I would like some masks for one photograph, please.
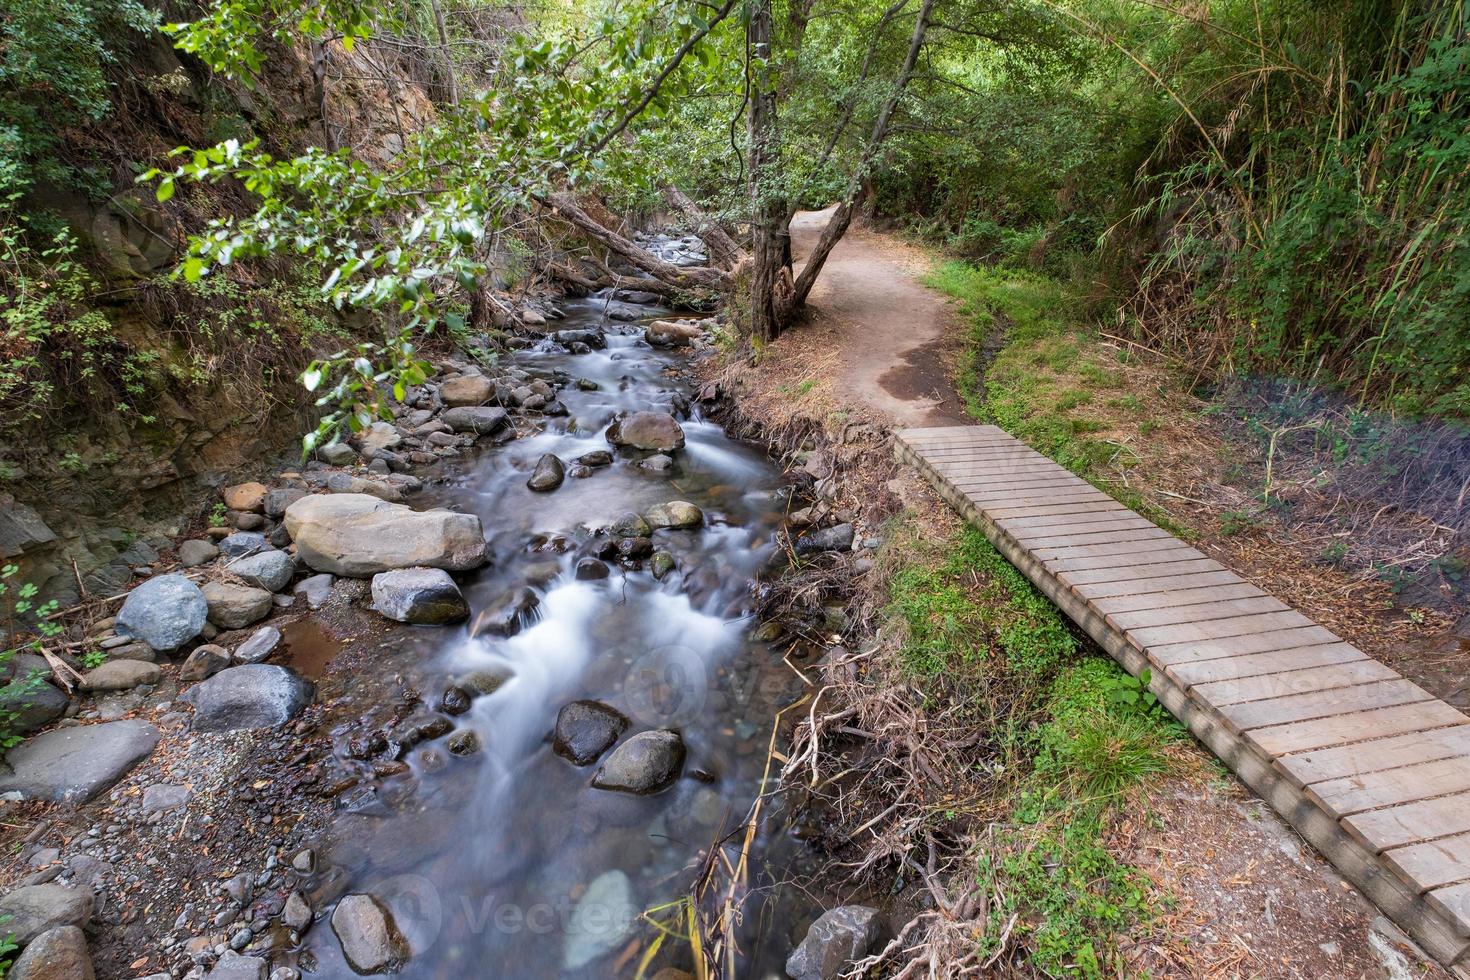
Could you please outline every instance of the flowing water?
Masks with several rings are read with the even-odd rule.
[[[460,583],[474,612],[496,607],[509,591],[531,587],[539,601],[514,636],[473,635],[470,626],[394,628],[382,648],[387,670],[399,672],[433,704],[447,683],[476,673],[510,678],[454,721],[477,734],[481,750],[463,757],[448,753],[445,738],[421,744],[404,757],[410,771],[379,783],[373,793],[344,797],[316,881],[324,900],[356,891],[372,894],[391,910],[412,954],[399,972],[406,977],[631,977],[653,931],[637,917],[686,896],[698,856],[743,819],[761,787],[776,712],[799,697],[802,682],[777,652],[751,639],[752,581],[772,556],[785,507],[779,472],[760,453],[729,438],[720,426],[691,414],[682,420],[688,443],[667,472],[651,472],[626,455],[549,493],[533,493],[525,484],[538,457],[551,452],[566,460],[609,447],[604,430],[617,412],[647,409],[689,413],[690,391],[675,375],[681,356],[650,348],[638,327],[606,323],[603,299],[571,301],[559,328],[605,328],[607,349],[572,355],[550,343],[513,355],[512,363],[543,377],[586,379],[595,385],[567,384],[559,396],[570,414],[546,420],[544,431],[455,460],[443,483],[427,489],[417,506],[448,506],[480,515],[490,542],[490,563]],[[550,737],[559,708],[584,697],[603,701],[632,720],[624,736],[661,727],[680,732],[688,750],[681,777],[662,793],[639,797],[591,787],[599,763],[580,768],[552,753]],[[611,559],[609,578],[579,582],[573,569],[615,519],[672,500],[690,500],[705,511],[704,527],[654,532],[655,546],[674,555],[678,569],[658,582],[647,567],[627,570]],[[769,928],[773,905],[747,907],[742,974],[769,976],[791,946],[790,927]],[[326,921],[309,931],[301,963],[313,977],[353,976]],[[765,834],[758,843],[763,852],[800,850],[785,834]],[[689,966],[687,950],[663,954],[657,963]]]

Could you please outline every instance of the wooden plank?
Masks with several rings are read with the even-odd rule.
[[[990,516],[993,521],[1013,534],[1017,531],[1051,528],[1095,528],[1099,525],[1107,526],[1121,522],[1132,522],[1133,526],[1142,526],[1139,522],[1152,524],[1131,511],[1117,507],[1112,509],[1100,509],[1079,513],[1060,513],[1054,512],[1014,517],[1000,517],[991,511]]]
[[[1334,643],[1175,664],[1165,667],[1166,673],[1187,690],[1199,685],[1285,672],[1292,672],[1306,668],[1374,661],[1355,647],[1345,643]]]
[[[1457,884],[1448,887],[1434,890],[1426,895],[1427,905],[1456,922],[1462,936],[1470,936],[1470,884]]]
[[[1046,475],[1038,476],[1009,476],[977,477],[951,481],[951,486],[965,494],[977,491],[1003,489],[1046,489],[1067,490],[1074,492],[1093,488],[1079,481]]]
[[[1470,758],[1459,756],[1423,762],[1396,768],[1342,777],[1317,783],[1308,788],[1308,792],[1325,808],[1339,817],[1351,816],[1361,812],[1457,793],[1470,791]]]
[[[1105,614],[1161,609],[1168,607],[1184,607],[1210,602],[1263,597],[1268,595],[1255,586],[1237,579],[1230,573],[1222,573],[1226,580],[1225,584],[1207,583],[1196,588],[1175,579],[1163,579],[1163,583],[1172,583],[1182,586],[1174,589],[1163,588],[1155,592],[1135,592],[1112,596],[1090,597],[1092,607]]]
[[[1117,555],[1126,555],[1138,558],[1152,553],[1175,550],[1183,547],[1176,539],[1164,532],[1163,536],[1157,536],[1131,541],[1071,546],[1051,546],[1040,548],[1028,548],[1034,557],[1050,566],[1053,559],[1062,562],[1070,559]]]
[[[1179,643],[1158,643],[1146,647],[1145,652],[1150,660],[1161,666],[1267,652],[1341,642],[1340,638],[1323,627],[1313,626],[1261,632],[1234,637],[1226,637],[1205,641],[1190,641]]]
[[[1093,569],[1062,570],[1056,573],[1059,581],[1076,591],[1085,586],[1096,585],[1109,585],[1120,582],[1145,583],[1158,580],[1162,577],[1222,573],[1234,575],[1213,559],[1195,558],[1181,561],[1158,562]]]
[[[1422,891],[1449,885],[1470,879],[1470,833],[1386,851],[1384,857],[1390,867],[1404,879]]]
[[[1396,671],[1359,653],[1358,659],[1329,666],[1313,664],[1301,669],[1256,674],[1252,676],[1214,681],[1194,686],[1193,690],[1196,696],[1216,707],[1273,699],[1395,679],[1399,677]]]
[[[1414,731],[1407,734],[1341,747],[1328,748],[1289,755],[1276,759],[1274,764],[1297,785],[1312,786],[1332,780],[1395,769],[1416,763],[1470,755],[1470,719],[1460,714],[1448,727]]]
[[[1142,648],[1215,639],[1301,627],[1310,627],[1315,625],[1310,619],[1292,609],[1284,612],[1274,612],[1217,619],[1201,622],[1166,625],[1127,631],[1129,641]]]
[[[1463,793],[1354,815],[1342,821],[1344,828],[1364,845],[1375,852],[1470,831],[1470,793]]]
[[[955,460],[947,462],[937,462],[933,464],[935,471],[945,478],[957,481],[978,477],[997,476],[1014,476],[1024,474],[1063,476],[1082,482],[1081,478],[1067,470],[1041,458],[1027,459],[998,458],[985,460]]]
[[[1386,708],[1255,729],[1246,733],[1244,737],[1268,756],[1276,757],[1427,730],[1465,722],[1465,717],[1446,703],[1431,701],[1410,703]]]
[[[1410,681],[1399,677],[1391,680],[1235,704],[1211,706],[1231,725],[1242,732],[1263,728],[1432,700],[1434,696]]]
[[[1053,573],[1122,568],[1132,569],[1144,564],[1155,565],[1203,560],[1205,556],[1196,550],[1185,546],[1173,546],[1162,550],[1119,554],[1111,553],[1052,559],[1045,563],[1049,572]]]
[[[994,505],[1012,505],[1016,506],[1076,502],[1091,502],[1102,495],[1095,491],[1038,489],[1034,491],[956,491],[979,509]]]
[[[1171,606],[1114,613],[1106,616],[1107,621],[1118,629],[1130,630],[1179,624],[1200,624],[1216,620],[1247,615],[1290,611],[1290,607],[1271,596],[1262,595],[1251,597],[1219,600],[1188,605]]]
[[[1034,516],[1055,517],[1090,513],[1111,514],[1131,512],[1121,504],[1107,497],[1100,501],[1089,503],[1042,506],[996,508],[986,512],[995,521]]]
[[[1096,544],[1107,544],[1156,540],[1166,540],[1173,544],[1178,542],[1168,531],[1151,525],[1136,527],[1097,531],[1076,532],[1068,534],[1053,533],[1059,529],[1038,529],[1022,534],[1012,534],[1013,538],[1033,551],[1048,552],[1054,549],[1076,546],[1081,547]]]
[[[1203,571],[1128,578],[1124,580],[1070,585],[1073,592],[1097,605],[1100,600],[1136,598],[1144,602],[1153,596],[1217,586],[1234,587],[1238,584],[1243,587],[1252,587],[1230,571],[1221,569],[1216,571]],[[1144,571],[1150,566],[1145,566],[1138,571]]]

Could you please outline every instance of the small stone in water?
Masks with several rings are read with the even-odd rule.
[[[478,736],[472,729],[462,729],[453,733],[446,741],[446,746],[451,754],[462,757],[477,753],[480,748],[480,741]]]
[[[443,693],[440,700],[439,710],[446,714],[453,716],[461,715],[467,712],[472,704],[472,694],[462,687],[455,685],[450,685]]]
[[[557,489],[565,479],[565,468],[561,459],[553,454],[545,454],[538,461],[532,475],[527,482],[528,489],[539,492],[547,492]]]
[[[595,580],[607,578],[609,574],[609,567],[598,558],[586,557],[579,560],[575,569],[575,578],[579,580]]]

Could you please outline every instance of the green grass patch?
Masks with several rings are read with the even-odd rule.
[[[955,381],[968,412],[979,421],[995,424],[1179,537],[1188,539],[1193,534],[1134,492],[1101,479],[1120,451],[1116,445],[1092,436],[1104,427],[1098,420],[1073,414],[1093,402],[1098,392],[1120,389],[1124,384],[1122,373],[1097,362],[1089,351],[1093,340],[1081,321],[1082,300],[1072,289],[1045,275],[1024,270],[949,262],[934,267],[925,277],[925,283],[961,301],[961,311],[969,323],[971,352]],[[1002,319],[1008,326],[1006,339],[982,374],[978,356]],[[1136,396],[1127,393],[1107,402],[1133,411],[1142,407]]]

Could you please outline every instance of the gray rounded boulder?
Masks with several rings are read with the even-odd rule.
[[[141,640],[156,650],[174,650],[196,637],[204,626],[209,612],[208,602],[199,587],[183,575],[169,574],[147,579],[129,594],[118,614],[116,628],[120,635]]]
[[[368,577],[384,571],[423,566],[463,572],[481,566],[485,559],[485,542],[482,524],[477,516],[445,510],[418,511],[365,494],[346,493],[307,496],[290,505],[283,520],[302,560],[315,571],[353,577]]]
[[[371,587],[374,608],[381,614],[398,622],[435,625],[456,622],[469,616],[468,605],[454,580],[442,569],[421,567],[387,571],[373,576]]]
[[[617,747],[608,757],[591,782],[597,788],[639,794],[654,793],[671,785],[680,773],[685,758],[685,747],[681,737],[676,732],[665,730],[640,732]]]
[[[226,570],[253,586],[273,593],[282,591],[290,582],[295,572],[294,562],[288,553],[278,550],[272,550],[235,559],[226,566]]]
[[[283,666],[267,664],[247,664],[222,670],[188,690],[180,699],[193,705],[195,711],[192,728],[198,731],[223,731],[275,727],[296,717],[312,699],[314,686],[293,671]]]

